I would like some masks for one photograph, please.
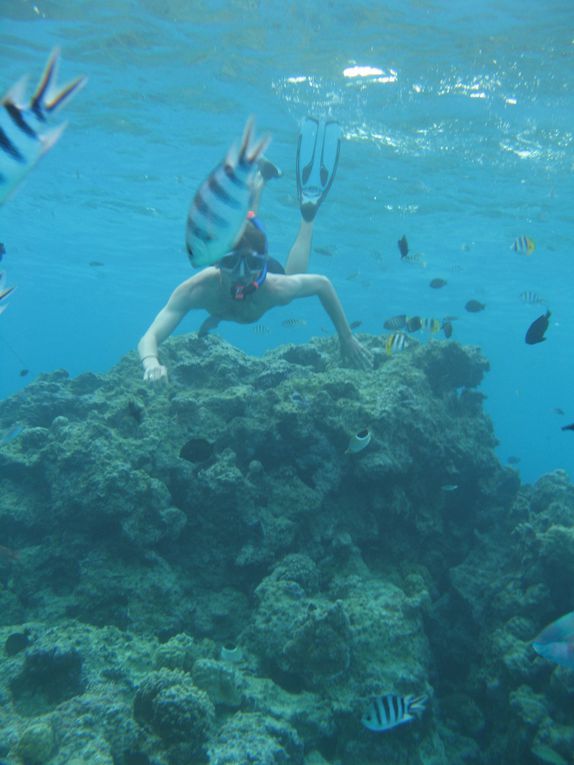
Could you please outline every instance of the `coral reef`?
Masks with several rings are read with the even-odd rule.
[[[574,688],[572,673],[535,656],[529,642],[545,624],[573,608],[574,490],[564,473],[549,474],[533,487],[521,487],[515,472],[500,465],[494,454],[495,436],[476,389],[489,366],[477,349],[436,341],[389,358],[379,337],[364,337],[376,360],[369,373],[341,367],[333,340],[315,340],[305,346],[281,346],[263,358],[250,358],[215,337],[173,337],[161,350],[171,370],[170,386],[147,387],[132,353],[107,374],[70,378],[63,370],[45,375],[0,406],[0,429],[22,426],[21,434],[0,446],[0,762],[4,765],[270,765],[374,765],[386,760],[409,765],[570,763],[574,732],[567,696]],[[372,733],[359,722],[370,697],[389,693],[429,695],[428,710],[421,719],[386,733]],[[351,435],[368,427],[373,440],[360,453],[345,453]]]

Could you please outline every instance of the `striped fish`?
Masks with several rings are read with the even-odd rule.
[[[517,237],[511,246],[511,249],[518,253],[523,254],[529,256],[534,252],[536,246],[533,240],[529,236],[524,235],[524,236]]]
[[[307,325],[307,321],[302,318],[289,318],[282,321],[282,326],[289,328],[302,327]]]
[[[0,120],[0,205],[4,202],[43,155],[53,147],[63,133],[67,122],[46,131],[50,116],[67,102],[86,83],[86,78],[79,77],[58,91],[55,84],[60,51],[56,48],[50,56],[41,79],[29,103],[24,103],[26,84],[26,78],[22,78],[8,92],[1,101]]]
[[[405,696],[389,693],[372,699],[361,720],[362,724],[371,731],[382,732],[390,730],[402,724],[410,722],[420,717],[426,709],[427,696],[423,695],[416,697],[412,695]]]
[[[385,329],[401,329],[405,327],[407,317],[403,313],[403,315],[394,316],[386,320],[383,325]]]
[[[520,299],[525,303],[533,305],[536,304],[545,303],[544,299],[536,293],[532,291],[525,291],[520,294]]]
[[[386,353],[390,355],[394,352],[402,351],[412,343],[417,342],[410,338],[404,333],[399,331],[391,334],[388,337],[385,344]]]
[[[254,127],[254,122],[251,117],[246,124],[239,149],[234,144],[228,152],[225,158],[209,175],[199,188],[192,202],[187,220],[186,231],[186,247],[191,262],[194,267],[210,265],[232,250],[233,246],[242,234],[246,224],[246,217],[252,198],[257,162],[270,141],[270,136],[264,136],[252,148],[251,143]]]

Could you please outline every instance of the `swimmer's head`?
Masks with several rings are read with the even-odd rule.
[[[254,214],[250,211],[244,231],[232,251],[219,260],[216,265],[221,271],[230,275],[231,279],[231,295],[237,300],[242,300],[246,296],[256,291],[263,283],[267,275],[268,256],[267,239],[262,226]]]

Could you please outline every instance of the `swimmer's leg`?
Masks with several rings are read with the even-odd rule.
[[[270,180],[282,177],[282,171],[273,163],[264,156],[261,156],[257,162],[258,170],[253,183],[250,205],[250,209],[257,214],[259,209],[261,199],[261,195],[266,184]]]
[[[308,222],[302,219],[298,233],[294,243],[289,253],[285,268],[285,272],[287,275],[307,272],[311,250],[313,229],[313,222]]]

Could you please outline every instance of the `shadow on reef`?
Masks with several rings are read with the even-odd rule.
[[[542,479],[533,487],[521,487],[515,472],[500,465],[493,452],[496,441],[477,388],[488,365],[477,349],[436,341],[389,358],[379,337],[363,337],[375,355],[375,369],[366,373],[340,367],[331,340],[278,348],[262,359],[248,357],[217,338],[174,337],[161,349],[173,373],[169,387],[144,386],[133,353],[105,375],[86,374],[71,380],[63,370],[43,377],[0,405],[0,428],[23,427],[20,435],[0,447],[0,639],[4,647],[0,688],[0,759],[9,763],[123,765],[283,765],[374,765],[388,760],[403,765],[569,763],[574,740],[568,697],[574,682],[567,672],[535,657],[529,642],[542,626],[571,608],[574,592],[574,489],[560,471]],[[422,719],[386,733],[372,733],[359,722],[369,699],[390,692],[431,697]],[[346,454],[350,436],[368,428],[373,438],[365,450]]]

